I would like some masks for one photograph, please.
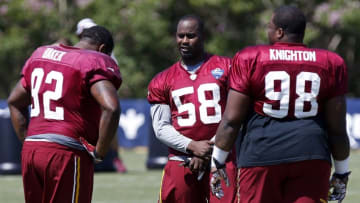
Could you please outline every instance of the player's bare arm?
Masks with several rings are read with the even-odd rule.
[[[15,130],[16,134],[22,143],[23,141],[27,131],[27,126],[29,121],[28,114],[29,116],[28,107],[31,103],[30,99],[28,98],[31,98],[28,92],[22,86],[20,80],[12,91],[9,97],[7,102],[9,107],[11,118],[12,124]]]
[[[105,157],[108,150],[110,148],[111,142],[115,134],[117,129],[121,111],[118,99],[116,90],[112,83],[106,80],[102,80],[92,85],[91,90],[91,94],[100,105],[102,109],[102,113],[100,121],[99,132],[99,138],[96,147],[96,152],[101,158]]]
[[[349,155],[350,148],[349,146],[349,142],[346,130],[346,101],[344,96],[339,96],[329,100],[326,104],[325,109],[325,115],[327,126],[330,146],[333,158],[336,160],[342,160],[346,159]]]
[[[250,97],[234,90],[229,90],[228,98],[224,114],[216,133],[215,146],[225,151],[230,151],[236,139],[239,130],[242,124],[246,118],[250,104]]]
[[[349,160],[350,147],[346,129],[346,101],[344,96],[338,96],[331,99],[326,103],[325,108],[325,119],[327,127],[329,144],[332,156],[334,160],[334,165],[335,171],[330,181],[330,185],[329,200],[337,200],[340,202],[345,198],[348,179],[350,173],[348,164]]]
[[[216,133],[214,150],[213,151],[211,161],[211,169],[212,175],[210,183],[212,193],[219,199],[223,197],[224,195],[223,189],[221,185],[221,180],[224,180],[226,185],[229,186],[229,179],[225,169],[225,162],[228,155],[231,150],[234,143],[238,134],[241,125],[246,119],[251,100],[247,95],[241,93],[234,90],[230,90],[228,94],[228,98],[224,114],[221,121]]]

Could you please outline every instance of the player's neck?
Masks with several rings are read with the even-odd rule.
[[[182,58],[181,60],[181,64],[185,66],[194,66],[198,64],[203,62],[204,61],[206,57],[206,53],[205,52],[203,53],[198,56],[191,58]]]
[[[187,65],[182,62],[181,63],[182,67],[191,74],[193,74],[200,68],[204,61],[203,60],[194,65]]]
[[[303,39],[297,36],[293,36],[289,35],[288,37],[288,35],[284,35],[282,38],[277,40],[277,42],[288,43],[298,43],[302,44],[303,43]]]
[[[80,41],[76,44],[73,46],[81,49],[93,50],[94,51],[99,51],[98,48],[98,46],[96,45],[91,44],[81,40],[82,41]]]

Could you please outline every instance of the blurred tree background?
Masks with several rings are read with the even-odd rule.
[[[295,1],[281,0],[185,0],[178,1],[174,0],[70,0],[0,0],[0,98],[5,99],[18,78],[23,65],[34,49],[39,46],[53,43],[59,40],[69,39],[72,44],[78,42],[75,33],[77,22],[86,17],[92,18],[97,24],[107,27],[113,34],[115,42],[114,52],[118,61],[124,82],[118,93],[121,98],[145,98],[149,81],[158,72],[170,66],[179,58],[175,45],[175,31],[177,20],[182,16],[188,14],[196,14],[205,20],[206,34],[207,39],[206,50],[212,53],[231,57],[239,50],[248,45],[263,44],[267,43],[266,24],[270,18],[273,9],[284,4],[294,4],[301,8],[306,14],[308,21],[305,42],[308,46],[312,47],[328,49],[336,52],[346,60],[349,71],[349,97],[360,97],[360,2],[356,0],[332,0],[328,1],[318,0]]]

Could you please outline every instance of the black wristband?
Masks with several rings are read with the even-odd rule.
[[[343,174],[339,174],[335,173],[332,175],[336,177],[336,178],[343,179],[349,176],[351,172],[351,171],[348,172]]]
[[[221,169],[226,167],[226,165],[225,164],[221,164],[214,158],[213,157],[214,164],[215,162],[215,166],[217,169]]]

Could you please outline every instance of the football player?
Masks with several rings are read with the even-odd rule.
[[[209,54],[204,51],[204,25],[202,20],[196,16],[189,15],[181,18],[177,25],[176,40],[181,59],[170,67],[156,75],[148,85],[148,100],[151,105],[151,113],[155,134],[158,139],[169,147],[169,160],[164,169],[160,193],[159,202],[187,203],[192,202],[202,203],[209,202],[220,202],[216,196],[210,195],[209,184],[209,161],[213,143],[212,139],[222,116],[225,106],[228,88],[227,81],[230,68],[230,58]],[[234,157],[229,157],[226,163],[231,186],[226,188],[226,194],[221,202],[232,202],[235,198],[235,183],[237,171],[234,162]]]
[[[122,81],[118,67],[110,57],[113,47],[113,38],[108,30],[100,26],[95,26],[84,31],[79,42],[73,47],[63,45],[43,46],[35,50],[22,69],[21,78],[9,96],[8,101],[12,123],[19,139],[23,141],[22,156],[22,171],[25,199],[26,203],[53,202],[91,202],[93,183],[94,162],[100,162],[108,151],[111,141],[117,130],[120,114],[120,109],[117,92]],[[83,142],[88,146],[96,146],[88,153],[84,147]],[[28,108],[31,104],[31,110],[29,115]]]
[[[114,171],[115,170],[119,173],[123,173],[127,172],[127,169],[125,165],[120,156],[120,153],[118,144],[118,140],[117,136],[114,136],[111,146],[108,153],[105,158],[105,160],[106,160],[111,157],[112,159],[112,163]],[[80,39],[82,34],[84,30],[92,27],[98,25],[90,18],[84,18],[77,23],[76,32],[75,32],[78,38]],[[109,164],[105,161],[101,163],[96,165],[95,166],[95,171],[103,171],[103,169],[107,169]],[[115,56],[114,51],[112,51],[110,56],[116,63],[118,66],[118,62]]]
[[[243,124],[243,132],[237,164],[241,168],[239,177],[240,193],[240,202],[248,203],[273,202],[305,203],[328,202],[329,179],[331,170],[331,155],[334,161],[335,171],[330,184],[334,188],[330,195],[329,200],[342,200],[345,196],[347,180],[350,173],[348,168],[349,152],[349,143],[346,131],[346,123],[345,119],[346,111],[345,94],[347,90],[347,70],[343,59],[335,53],[326,50],[309,48],[302,44],[306,25],[306,20],[302,11],[293,6],[282,6],[274,11],[267,29],[270,45],[248,47],[238,52],[233,59],[230,74],[230,88],[227,105],[221,122],[217,131],[215,145],[212,156],[213,161],[212,170],[214,177],[212,181],[213,192],[218,193],[223,188],[218,184],[222,177],[226,179],[225,160],[235,141],[239,128]]]

